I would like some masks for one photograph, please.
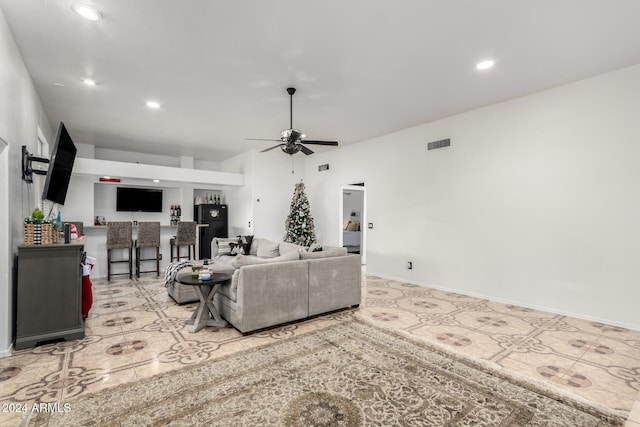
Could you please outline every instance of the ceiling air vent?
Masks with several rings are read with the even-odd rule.
[[[450,139],[444,139],[439,141],[429,142],[427,145],[428,150],[432,150],[447,147],[451,146],[450,145]]]

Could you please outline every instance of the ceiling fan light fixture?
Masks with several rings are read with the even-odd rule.
[[[100,12],[94,7],[86,4],[72,4],[72,10],[84,18],[90,20],[95,21],[100,20],[102,16]]]
[[[297,144],[281,144],[280,147],[283,152],[287,154],[292,155],[297,153],[301,150],[301,146]]]

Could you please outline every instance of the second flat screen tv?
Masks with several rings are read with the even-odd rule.
[[[117,202],[116,211],[132,212],[162,212],[162,190],[160,189],[125,187],[117,187]]]

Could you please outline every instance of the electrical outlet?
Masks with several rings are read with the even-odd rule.
[[[407,265],[407,269],[412,270],[413,266],[413,263],[410,261],[408,261]]]

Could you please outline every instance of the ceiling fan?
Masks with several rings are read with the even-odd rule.
[[[280,141],[282,142],[269,148],[260,151],[265,152],[280,147],[282,151],[290,155],[294,154],[301,151],[306,155],[310,155],[314,152],[304,145],[315,145],[338,146],[338,141],[330,141],[308,140],[305,139],[305,134],[299,130],[293,128],[292,121],[292,100],[296,90],[294,87],[287,88],[287,92],[290,96],[290,128],[282,131],[280,135],[280,139],[265,139],[247,138],[248,140],[263,141]]]

